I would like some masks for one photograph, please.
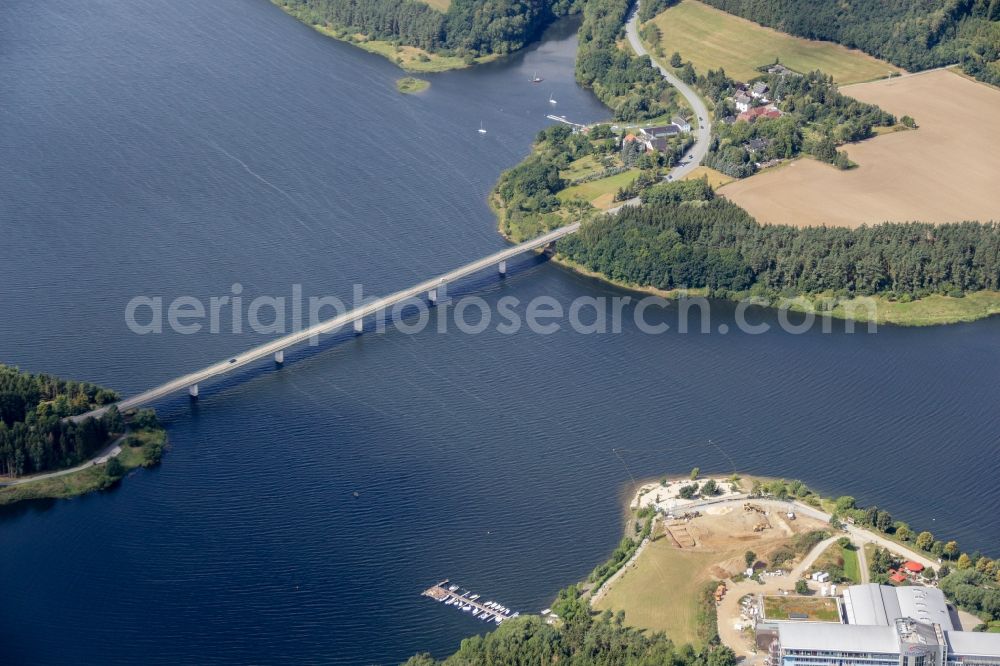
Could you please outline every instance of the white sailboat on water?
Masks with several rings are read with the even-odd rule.
[[[533,83],[539,83],[543,81],[543,78],[538,76],[537,70],[535,73],[534,71],[531,81]]]
[[[550,104],[555,105],[557,104],[557,101],[554,99],[552,91],[550,94],[548,101]]]
[[[487,131],[484,126],[482,121],[481,120],[481,125],[479,129],[476,131],[481,134],[485,134],[488,132]]]

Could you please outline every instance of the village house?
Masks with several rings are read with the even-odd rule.
[[[751,108],[746,111],[742,112],[737,116],[737,120],[751,122],[761,117],[772,119],[778,118],[782,115],[781,111],[772,105],[764,107],[757,107]]]
[[[643,136],[653,138],[664,138],[677,135],[681,130],[677,125],[671,124],[661,126],[654,126],[646,128],[641,128],[640,132]]]
[[[682,129],[674,124],[670,124],[663,126],[656,126],[640,129],[640,136],[636,139],[644,144],[648,150],[662,152],[666,150],[667,146],[667,139],[680,133]]]
[[[755,83],[751,86],[750,91],[751,96],[755,99],[764,99],[767,92],[768,92],[769,88],[767,84],[761,81]]]
[[[760,152],[766,149],[770,145],[770,141],[765,138],[754,138],[744,144],[748,151],[752,153]]]
[[[674,116],[672,119],[672,124],[678,127],[681,132],[691,132],[691,126],[689,122],[679,116]]]
[[[745,92],[740,91],[733,98],[734,104],[738,112],[746,112],[750,109],[753,99],[752,97]]]

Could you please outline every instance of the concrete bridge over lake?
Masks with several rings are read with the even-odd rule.
[[[436,303],[441,290],[445,285],[495,265],[500,275],[506,275],[508,260],[519,254],[540,248],[554,247],[555,241],[579,230],[581,225],[577,222],[559,228],[529,241],[505,249],[460,267],[444,274],[375,300],[335,317],[261,345],[196,371],[171,380],[137,395],[115,403],[120,411],[145,406],[174,393],[185,390],[193,397],[198,397],[199,384],[271,356],[277,364],[283,364],[286,350],[322,334],[332,333],[349,324],[353,324],[355,333],[362,334],[364,319],[404,301],[425,296],[432,305]],[[73,417],[74,422],[102,415],[110,406],[104,407]]]

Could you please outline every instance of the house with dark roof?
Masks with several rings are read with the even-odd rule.
[[[640,129],[640,132],[643,136],[653,138],[663,138],[673,136],[679,134],[681,130],[677,125],[671,124],[663,126],[655,126]]]
[[[763,98],[769,90],[769,86],[763,81],[758,81],[752,85],[750,89],[750,93],[753,98],[758,99]]]

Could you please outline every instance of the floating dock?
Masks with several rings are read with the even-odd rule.
[[[509,608],[493,600],[482,600],[480,595],[476,594],[470,590],[464,590],[459,586],[446,579],[427,589],[422,594],[444,604],[472,614],[477,619],[498,624],[507,619],[519,616],[520,612],[514,612]]]
[[[548,114],[545,118],[561,123],[566,124],[574,128],[575,130],[580,131],[586,129],[586,125],[581,124],[573,122],[567,119],[566,116],[561,116],[553,114]]]

